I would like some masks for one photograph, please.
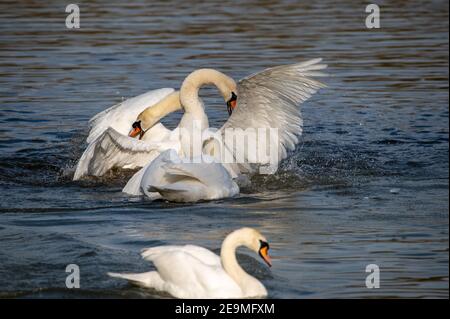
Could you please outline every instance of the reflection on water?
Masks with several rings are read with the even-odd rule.
[[[65,30],[65,2],[1,1],[0,6],[0,271],[0,296],[53,297],[131,297],[164,298],[168,296],[133,287],[104,275],[108,271],[143,271],[151,267],[138,256],[140,248],[171,243],[195,243],[217,250],[228,231],[243,226],[258,227],[271,242],[274,265],[270,272],[245,249],[239,251],[253,258],[241,258],[244,266],[263,280],[273,298],[375,297],[448,297],[448,6],[445,1],[419,2],[390,1],[381,5],[381,29],[366,30],[364,23],[366,2],[345,2],[249,1],[239,4],[229,1],[200,3],[167,1],[161,2],[130,1],[125,3],[106,1],[81,4],[81,30]],[[296,152],[284,162],[276,175],[259,177],[238,198],[192,205],[183,205],[130,198],[119,192],[132,172],[116,171],[105,177],[73,183],[70,177],[75,163],[84,148],[88,118],[123,99],[160,87],[178,87],[186,74],[199,67],[214,67],[238,79],[266,67],[323,57],[333,76],[327,80],[328,87],[302,106],[305,125],[304,135]],[[218,126],[225,121],[227,112],[214,89],[202,89],[211,125]],[[81,270],[81,290],[65,290],[65,265],[77,263]],[[381,270],[381,288],[368,290],[365,286],[365,265],[377,263]],[[172,128],[181,117],[179,113],[164,121]]]

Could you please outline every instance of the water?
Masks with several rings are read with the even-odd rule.
[[[269,270],[249,250],[240,250],[243,266],[263,281],[272,298],[411,297],[448,297],[448,135],[448,5],[446,1],[388,1],[381,4],[381,29],[365,29],[364,1],[305,3],[299,4],[294,1],[251,1],[240,4],[222,0],[215,3],[131,1],[113,4],[109,0],[81,4],[81,30],[65,30],[65,2],[46,4],[29,1],[1,1],[0,9],[0,297],[126,297],[165,298],[169,296],[131,286],[106,276],[107,271],[144,271],[152,268],[137,255],[141,248],[158,245],[193,243],[217,250],[227,232],[243,226],[257,227],[270,240],[274,266]],[[257,178],[238,198],[188,205],[173,204],[126,197],[120,190],[133,172],[115,171],[102,178],[71,182],[73,168],[84,148],[88,119],[98,112],[126,98],[160,87],[178,87],[188,72],[201,67],[216,68],[238,79],[266,67],[309,59],[321,56],[329,66],[328,87],[302,106],[305,128],[301,143],[275,176]],[[211,124],[218,127],[226,118],[226,108],[214,89],[206,89],[201,91],[206,101]],[[79,264],[81,271],[81,289],[65,289],[65,266],[72,263]],[[381,289],[367,289],[365,267],[373,263],[379,265],[381,272]],[[164,122],[173,127],[180,118],[178,113]]]

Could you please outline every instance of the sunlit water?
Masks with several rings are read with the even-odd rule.
[[[137,288],[106,276],[107,271],[145,271],[153,267],[138,257],[140,249],[156,245],[194,243],[217,250],[227,233],[242,226],[257,227],[270,240],[274,266],[269,270],[249,250],[241,249],[243,267],[263,281],[273,298],[410,297],[448,297],[448,3],[444,1],[385,1],[381,7],[381,29],[365,28],[365,2],[350,1],[344,2],[249,1],[244,4],[223,0],[215,3],[127,1],[121,4],[102,1],[81,4],[81,30],[65,29],[65,2],[0,1],[0,297],[168,297],[154,291]],[[217,68],[237,79],[270,66],[300,61],[321,56],[329,66],[328,86],[302,106],[305,128],[300,144],[276,175],[257,178],[238,198],[188,205],[149,201],[144,198],[130,198],[120,192],[132,172],[116,171],[103,178],[72,182],[73,167],[85,147],[88,119],[98,112],[122,100],[155,88],[178,87],[188,72],[201,67]],[[206,101],[211,124],[218,127],[227,116],[224,104],[214,89],[201,91]],[[65,267],[73,262],[81,268],[81,289],[65,289]],[[381,268],[381,288],[367,290],[365,266],[376,263]],[[180,118],[178,113],[164,122],[173,127]]]

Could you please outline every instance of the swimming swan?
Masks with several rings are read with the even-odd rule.
[[[145,194],[152,199],[162,198],[173,201],[184,202],[193,202],[201,200],[210,200],[233,196],[239,193],[239,186],[232,180],[235,176],[230,175],[224,166],[213,158],[202,157],[201,137],[198,141],[200,144],[196,151],[194,143],[194,131],[201,133],[209,128],[208,118],[205,112],[203,103],[197,94],[201,86],[211,84],[216,86],[227,104],[232,103],[235,95],[236,84],[233,79],[218,71],[211,69],[199,69],[188,75],[182,84],[179,96],[184,113],[176,130],[178,131],[181,150],[178,154],[174,152],[167,151],[165,155],[161,155],[136,173],[128,182],[122,191],[131,195],[140,195]],[[130,136],[146,137],[146,126],[145,121],[146,113],[152,111],[150,109],[143,112],[133,125]]]
[[[245,246],[257,253],[271,267],[271,260],[268,254],[269,245],[264,236],[254,229],[250,228],[241,228],[229,234],[222,243],[220,257],[209,250],[199,246],[190,245],[182,246],[162,246],[144,249],[141,254],[144,259],[152,262],[157,270],[144,273],[132,274],[108,273],[109,276],[128,280],[133,284],[166,292],[177,298],[240,298],[263,297],[267,296],[267,290],[261,282],[244,271],[238,263],[236,257],[236,249],[240,246]]]

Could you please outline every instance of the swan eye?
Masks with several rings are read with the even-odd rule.
[[[139,120],[140,121],[136,121],[132,124],[132,128],[141,128],[141,121]]]
[[[267,251],[269,248],[269,244],[266,242],[262,240],[258,240],[260,241],[260,249],[267,247]]]
[[[141,121],[139,120],[140,121],[135,121],[132,125],[132,129],[129,134],[129,136],[134,138],[135,137],[139,135],[139,139],[141,139],[145,132],[142,130],[141,125]]]

